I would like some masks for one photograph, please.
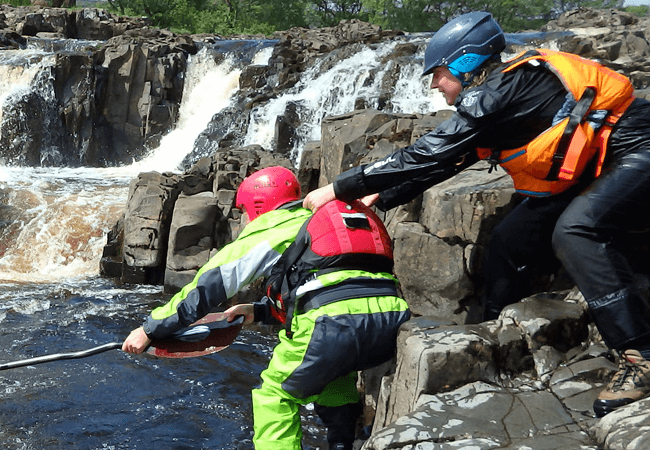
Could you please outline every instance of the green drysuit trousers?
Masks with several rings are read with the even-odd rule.
[[[299,406],[313,402],[322,407],[338,407],[359,402],[359,396],[356,386],[357,371],[368,369],[389,360],[395,353],[398,328],[411,316],[406,302],[398,297],[371,297],[339,301],[294,316],[292,323],[293,337],[288,338],[284,329],[279,333],[280,341],[275,348],[268,368],[261,374],[262,386],[252,391],[254,423],[254,443],[256,450],[300,450],[302,436]],[[349,423],[328,423],[328,439],[338,434],[329,427],[351,427]]]

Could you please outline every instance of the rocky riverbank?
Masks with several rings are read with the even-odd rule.
[[[401,332],[396,360],[361,376],[366,398],[366,423],[374,429],[364,449],[532,448],[539,449],[647,449],[648,401],[639,402],[596,420],[590,405],[616,365],[595,331],[580,297],[563,272],[536,276],[536,295],[508,308],[496,322],[480,323],[481,259],[493,226],[519,200],[503,171],[488,173],[486,165],[478,164],[384,217],[394,240],[397,273],[404,295],[416,316]],[[418,51],[417,45],[400,40],[402,34],[359,22],[345,22],[328,30],[291,30],[278,34],[267,66],[248,66],[242,73],[235,106],[215,116],[197,140],[181,174],[145,172],[132,181],[126,211],[108,237],[101,264],[103,274],[130,283],[164,284],[171,293],[187,282],[209,257],[238,233],[239,215],[232,207],[236,187],[250,169],[276,164],[294,167],[297,158],[290,153],[301,118],[300,105],[289,106],[278,119],[272,148],[242,144],[250,110],[298,83],[302,75],[318,61],[323,71],[339,60],[384,40],[399,40],[388,60],[411,59]],[[139,157],[174,125],[183,93],[183,76],[188,56],[220,36],[182,36],[149,28],[144,19],[126,20],[92,8],[75,12],[48,8],[0,8],[0,45],[13,50],[39,40],[73,39],[82,41],[82,51],[60,54],[52,71],[61,122],[48,125],[56,151],[43,152],[43,107],[37,97],[16,106],[30,118],[12,134],[1,129],[2,163],[113,165]],[[371,99],[359,97],[354,111],[322,120],[321,140],[305,144],[297,171],[305,191],[328,182],[348,167],[374,160],[411,142],[434,127],[450,113],[398,114],[390,112],[391,93],[400,67],[396,63],[393,71],[372,74],[382,78],[377,108],[366,108]],[[612,10],[576,10],[543,27],[548,34],[530,33],[509,42],[508,54],[534,46],[547,46],[597,59],[631,77],[638,96],[650,98],[650,21]],[[237,301],[256,299],[260,293],[253,287]],[[224,135],[223,124],[235,122],[235,131]],[[19,139],[19,133],[38,138]]]

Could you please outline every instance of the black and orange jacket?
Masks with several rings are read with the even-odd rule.
[[[379,207],[385,210],[407,202],[430,187],[449,178],[477,161],[480,155],[502,165],[513,177],[517,189],[523,194],[540,196],[551,195],[562,191],[580,176],[579,170],[571,173],[559,171],[557,180],[547,180],[550,166],[541,167],[534,176],[524,170],[522,175],[515,175],[525,169],[537,170],[527,161],[531,143],[544,142],[542,137],[572,114],[586,87],[594,87],[595,93],[584,118],[591,130],[583,124],[581,132],[591,136],[589,151],[598,155],[600,165],[613,147],[621,151],[650,142],[650,131],[634,125],[636,111],[648,108],[648,101],[637,99],[625,110],[632,100],[632,88],[627,78],[598,64],[569,54],[542,50],[537,50],[515,58],[491,74],[481,86],[463,91],[455,103],[456,111],[452,117],[414,143],[372,164],[357,167],[340,175],[333,184],[338,199],[346,200],[376,192],[380,192]],[[606,124],[622,117],[613,129],[608,143],[596,150],[591,147],[601,129],[610,129]],[[541,145],[553,155],[555,149],[550,145]],[[562,177],[572,177],[572,181],[564,181]],[[586,173],[582,176],[594,176],[594,173]]]
[[[477,149],[479,157],[483,159],[489,158],[503,167],[513,178],[515,189],[520,193],[531,196],[548,196],[562,192],[577,183],[589,163],[595,166],[595,177],[600,174],[606,153],[607,143],[612,128],[633,101],[633,87],[629,79],[595,62],[583,59],[571,54],[545,50],[524,53],[505,67],[502,72],[509,72],[524,64],[538,64],[555,74],[568,92],[563,109],[556,115],[551,127],[521,147],[507,150]]]

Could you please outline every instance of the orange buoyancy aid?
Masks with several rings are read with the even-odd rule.
[[[634,88],[628,78],[593,61],[587,60],[573,54],[543,49],[521,53],[508,63],[503,72],[511,71],[527,63],[544,66],[557,76],[576,101],[570,114],[538,136],[526,145],[516,149],[500,150],[477,148],[479,159],[489,159],[498,164],[513,178],[515,189],[521,194],[538,197],[553,195],[564,191],[575,184],[593,158],[597,156],[595,177],[600,175],[605,156],[609,136],[614,125],[634,99]]]

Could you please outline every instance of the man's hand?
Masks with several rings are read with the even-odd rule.
[[[359,200],[364,204],[369,207],[373,206],[379,199],[379,193],[374,193],[376,194],[371,194],[364,197]]]
[[[314,212],[327,203],[335,199],[333,184],[331,183],[323,187],[317,189],[309,193],[305,198],[303,202],[303,207],[309,209],[310,209]]]
[[[227,322],[231,322],[240,316],[245,316],[244,324],[250,324],[254,322],[254,309],[253,304],[240,304],[233,306],[225,311]]]
[[[151,339],[149,339],[144,331],[143,327],[139,327],[131,332],[124,342],[122,346],[122,350],[129,353],[140,354],[152,343]]]

